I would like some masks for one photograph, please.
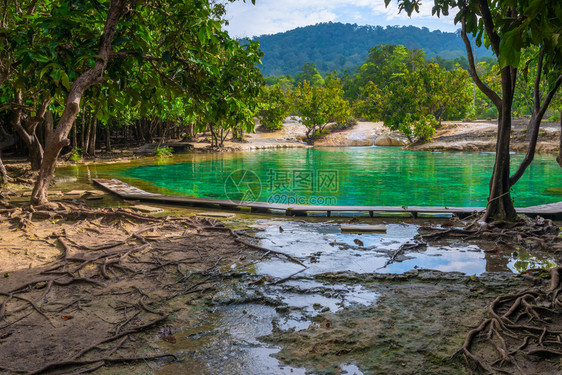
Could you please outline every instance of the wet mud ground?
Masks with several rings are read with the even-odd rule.
[[[223,221],[227,226],[251,234],[256,244],[269,249],[283,252],[299,259],[306,267],[278,257],[264,257],[246,268],[234,269],[212,292],[172,301],[167,308],[171,313],[164,324],[139,334],[132,346],[137,354],[174,354],[180,361],[150,360],[132,364],[119,364],[95,369],[96,374],[410,374],[469,374],[460,357],[451,358],[461,346],[467,333],[484,319],[487,305],[496,297],[531,286],[518,274],[528,269],[560,264],[560,255],[509,248],[498,249],[496,244],[481,242],[470,243],[444,241],[397,256],[394,262],[387,264],[393,253],[416,235],[421,225],[440,225],[448,219],[368,218],[312,218],[301,220],[238,214],[236,218]],[[340,225],[351,221],[358,223],[386,223],[387,233],[341,233]],[[175,211],[168,206],[164,214],[186,214],[185,210]],[[560,370],[560,364],[553,363],[547,368]],[[237,268],[240,262],[235,262],[225,266]]]
[[[248,225],[261,246],[285,252],[302,259],[308,268],[276,259],[258,263],[237,281],[225,287],[203,305],[208,309],[201,316],[200,325],[181,327],[178,336],[183,337],[176,345],[163,347],[181,356],[184,361],[164,365],[154,372],[160,374],[191,373],[212,374],[413,374],[459,374],[470,373],[460,358],[451,358],[463,343],[466,333],[479,324],[485,315],[486,307],[496,296],[511,293],[530,285],[517,274],[527,269],[556,264],[555,256],[548,254],[519,252],[515,250],[490,251],[494,244],[470,244],[444,242],[421,251],[407,253],[385,267],[390,255],[417,233],[420,222],[401,223],[399,219],[387,225],[387,234],[368,234],[340,233],[339,224],[350,219],[342,218],[318,222],[268,219],[235,223],[241,227]]]

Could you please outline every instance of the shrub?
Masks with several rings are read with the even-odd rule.
[[[70,153],[69,160],[73,162],[78,162],[82,160],[82,156],[84,152],[85,151],[81,148],[77,147],[75,148],[73,148]]]
[[[172,147],[158,147],[154,152],[154,156],[158,157],[159,158],[170,157],[172,156],[174,151]]]

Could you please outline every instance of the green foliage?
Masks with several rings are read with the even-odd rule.
[[[313,86],[306,80],[295,89],[295,109],[300,117],[300,120],[307,128],[306,136],[307,142],[311,143],[316,138],[324,134],[325,127],[331,122],[342,122],[347,120],[351,115],[351,110],[349,104],[343,97],[343,89],[340,81],[336,76],[328,75],[325,81],[325,86]]]
[[[448,71],[432,61],[427,62],[422,51],[412,51],[403,46],[387,45],[380,45],[371,49],[368,58],[350,82],[350,95],[357,92],[354,107],[355,115],[374,121],[383,121],[386,126],[394,130],[399,130],[409,137],[418,137],[422,139],[431,139],[435,129],[442,120],[465,118],[470,101],[470,88],[467,72],[459,67]]]
[[[158,158],[164,158],[173,156],[174,150],[172,147],[158,147],[154,152],[154,156]]]
[[[223,29],[224,5],[208,0],[198,1],[186,0],[182,1],[162,1],[147,6],[143,3],[131,3],[129,12],[119,20],[115,35],[111,42],[113,51],[103,75],[103,82],[87,90],[82,98],[82,111],[94,114],[97,121],[106,124],[117,117],[113,122],[126,125],[141,119],[157,119],[161,122],[181,124],[194,122],[203,127],[211,125],[225,133],[233,129],[252,130],[258,94],[263,81],[257,67],[263,54],[257,42],[241,43],[232,39]],[[7,2],[5,12],[10,18],[0,37],[0,68],[7,66],[9,71],[1,71],[0,78],[7,77],[3,83],[2,103],[13,102],[18,90],[22,91],[24,103],[32,108],[28,117],[33,117],[35,110],[44,98],[51,100],[50,109],[59,117],[65,107],[69,90],[83,73],[94,66],[109,7],[111,1],[77,2],[70,0],[37,2],[24,0],[17,3]]]
[[[290,96],[290,92],[282,90],[278,84],[274,86],[268,86],[264,87],[259,98],[259,109],[257,113],[260,120],[260,123],[263,129],[271,131],[281,129],[283,121],[290,113],[291,107]]]
[[[73,162],[78,162],[82,160],[82,155],[84,154],[84,150],[82,148],[76,147],[72,149],[70,153],[69,160]]]
[[[267,76],[288,74],[293,75],[297,74],[305,62],[312,62],[322,75],[328,72],[337,71],[340,75],[347,71],[353,73],[365,59],[370,47],[384,43],[388,44],[405,45],[412,49],[423,49],[430,59],[439,56],[444,59],[451,60],[459,58],[459,64],[465,54],[464,45],[457,33],[442,32],[438,30],[432,31],[426,28],[420,28],[413,26],[390,26],[386,27],[376,26],[363,26],[330,22],[299,28],[282,33],[255,37],[254,40],[259,41],[264,53],[262,72]],[[483,47],[476,49],[479,56],[491,56],[490,52]]]
[[[549,122],[559,122],[561,120],[561,116],[560,112],[556,112],[552,114],[548,119]]]
[[[301,84],[302,85],[304,81],[308,81],[312,86],[320,86],[325,84],[323,77],[319,73],[316,67],[316,65],[310,62],[306,62],[303,66],[300,72],[295,75],[295,85]]]

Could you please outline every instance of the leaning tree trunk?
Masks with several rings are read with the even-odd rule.
[[[499,115],[498,124],[498,131],[496,147],[496,158],[492,176],[490,182],[490,193],[484,219],[485,221],[494,220],[504,220],[511,221],[515,220],[517,215],[511,197],[510,190],[511,186],[510,181],[510,158],[511,114],[513,98],[513,86],[512,84],[514,77],[511,67],[502,68],[502,102]]]
[[[559,149],[559,154],[556,159],[561,168],[562,166],[562,111],[561,109],[560,118],[560,134],[559,138],[560,140]]]
[[[18,108],[14,112],[12,119],[12,125],[27,146],[29,153],[31,165],[31,170],[39,170],[43,156],[43,148],[36,132],[38,124],[44,120],[47,109],[50,103],[50,99],[43,99],[38,109],[36,116],[31,118],[26,121],[25,126],[22,122],[23,112],[21,108],[24,102],[21,89],[16,91],[16,103],[18,104]]]
[[[111,45],[119,19],[125,14],[128,2],[124,0],[111,0],[103,33],[100,39],[98,54],[94,67],[81,74],[75,81],[72,86],[67,97],[64,110],[60,119],[54,131],[47,140],[43,159],[37,180],[32,193],[30,203],[35,206],[48,203],[47,191],[55,171],[57,158],[63,147],[70,144],[68,135],[79,112],[81,99],[86,89],[93,85],[103,82],[103,75],[110,57]]]

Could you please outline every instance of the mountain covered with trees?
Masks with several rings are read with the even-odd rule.
[[[346,70],[353,71],[365,61],[370,48],[383,43],[403,45],[410,49],[424,49],[426,58],[439,57],[450,60],[466,56],[466,51],[460,33],[441,32],[412,26],[389,26],[385,28],[381,26],[359,26],[355,24],[334,23],[330,22],[297,28],[286,32],[255,37],[252,39],[260,42],[261,48],[264,52],[262,71],[263,75],[294,75],[299,72],[305,62],[313,62],[321,74],[334,71],[342,72]],[[474,47],[476,57],[491,56],[491,52],[483,47]]]

